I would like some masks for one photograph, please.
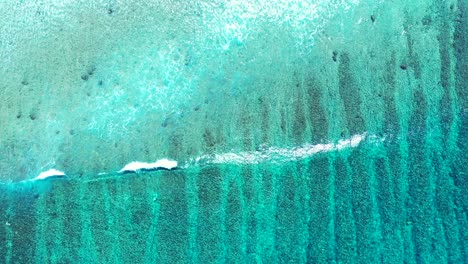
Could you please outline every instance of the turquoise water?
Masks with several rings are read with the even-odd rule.
[[[282,1],[200,1],[189,3],[174,1],[121,2],[113,1],[56,2],[44,1],[1,2],[0,35],[0,97],[0,221],[0,263],[467,263],[467,159],[468,5],[465,1]],[[176,169],[121,174],[119,170],[132,161],[152,162],[165,158],[179,162]],[[37,181],[33,178],[50,169],[61,170],[66,176]]]

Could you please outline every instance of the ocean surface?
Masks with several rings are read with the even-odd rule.
[[[464,0],[437,1],[433,0],[319,0],[109,1],[5,0],[0,5],[0,263],[416,263],[468,263],[468,2]]]

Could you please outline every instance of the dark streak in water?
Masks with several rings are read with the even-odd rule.
[[[355,83],[353,72],[350,59],[348,53],[342,53],[340,56],[340,63],[338,68],[339,88],[340,95],[343,101],[345,109],[346,115],[347,127],[349,135],[359,134],[365,131],[364,122],[360,109],[360,106],[362,102],[360,96],[359,87]]]

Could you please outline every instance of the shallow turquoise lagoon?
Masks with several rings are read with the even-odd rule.
[[[0,263],[468,263],[468,177],[466,168],[468,148],[468,3],[464,0],[370,1],[366,0],[150,1],[24,1],[0,2]]]

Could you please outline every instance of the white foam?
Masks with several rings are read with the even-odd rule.
[[[177,161],[175,161],[167,159],[161,159],[157,161],[152,163],[134,161],[124,166],[119,172],[119,173],[130,172],[137,172],[143,170],[148,170],[165,169],[170,170],[176,168],[178,164]]]
[[[263,146],[260,150],[254,151],[229,152],[214,154],[208,154],[199,156],[188,161],[182,168],[187,168],[193,166],[201,166],[211,164],[236,164],[240,165],[249,164],[258,164],[264,162],[271,162],[276,164],[304,159],[308,158],[316,154],[320,153],[336,151],[357,147],[362,141],[367,140],[376,143],[385,141],[385,137],[378,137],[374,135],[367,135],[367,133],[358,134],[346,139],[341,139],[335,143],[331,142],[320,144],[304,144],[300,146],[288,148],[274,147],[269,147]],[[124,166],[118,173],[139,172],[145,170],[155,170],[162,169],[171,170],[178,167],[178,162],[164,158],[151,163],[136,161],[131,162]],[[37,177],[27,181],[41,180],[53,177],[64,177],[65,173],[55,169],[51,169],[40,173]],[[114,172],[102,172],[97,174],[100,176],[116,173]]]
[[[192,160],[184,167],[188,167],[192,165],[217,164],[258,164],[264,162],[269,162],[278,163],[304,159],[310,157],[315,154],[325,152],[337,151],[357,147],[366,138],[367,134],[364,133],[355,135],[347,139],[340,140],[336,143],[314,144],[305,144],[301,146],[290,148],[271,147],[256,151],[252,151],[230,152],[218,154],[203,155]]]
[[[54,169],[49,169],[49,170],[42,172],[36,177],[32,180],[40,180],[49,178],[54,177],[61,177],[65,176],[65,173],[61,171]]]

